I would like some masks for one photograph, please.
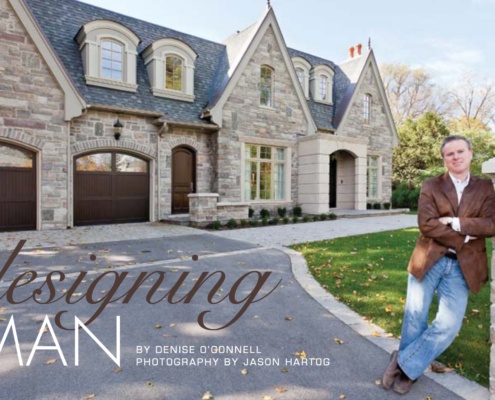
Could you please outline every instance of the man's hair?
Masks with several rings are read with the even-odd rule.
[[[444,138],[441,145],[441,154],[443,158],[443,151],[445,146],[452,141],[461,140],[465,141],[470,151],[472,149],[472,145],[471,141],[467,137],[460,135],[451,135]]]

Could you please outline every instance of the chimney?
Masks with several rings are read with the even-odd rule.
[[[350,47],[349,50],[349,56],[350,58],[354,58],[354,49],[355,51],[354,47]]]
[[[361,54],[362,44],[360,43],[359,42],[356,46],[357,51],[357,55],[360,56]]]

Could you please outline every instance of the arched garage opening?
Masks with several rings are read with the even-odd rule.
[[[118,151],[103,150],[96,152],[88,153],[77,156],[74,160],[74,225],[87,225],[149,221],[150,207],[150,172],[149,161],[134,154]]]
[[[37,205],[36,184],[36,153],[14,145],[0,142],[0,231],[25,230],[32,230],[36,229],[36,209]]]

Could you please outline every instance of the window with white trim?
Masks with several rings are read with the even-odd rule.
[[[377,199],[379,196],[379,156],[368,156],[367,161],[367,195],[368,199]]]
[[[313,71],[310,79],[311,85],[311,93],[314,101],[317,102],[327,104],[333,104],[333,82],[334,72],[329,66],[325,65],[320,65],[315,67]]]
[[[287,152],[285,148],[260,145],[245,144],[245,161],[244,176],[244,201],[270,200],[284,200],[285,196],[286,162]]]
[[[194,76],[195,62],[197,55],[195,51],[184,42],[176,39],[165,38],[156,41],[146,48],[142,54],[147,69],[153,95],[160,97],[171,98],[182,101],[193,102],[195,98],[194,91]]]
[[[363,123],[369,125],[371,121],[371,115],[372,99],[372,95],[368,93],[364,95],[363,100]]]
[[[140,40],[130,29],[116,22],[105,20],[95,20],[84,25],[79,31],[76,38],[82,57],[86,84],[133,92],[137,91],[136,76],[136,69],[137,47]]]
[[[296,73],[296,75],[300,83],[303,90],[304,96],[309,100],[309,79],[311,67],[310,63],[301,57],[294,57],[292,60]]]
[[[269,107],[273,107],[273,98],[274,76],[274,71],[270,66],[263,65],[260,69],[260,80],[259,84],[260,88],[260,105]]]

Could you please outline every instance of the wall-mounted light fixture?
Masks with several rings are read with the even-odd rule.
[[[114,130],[114,136],[116,140],[119,140],[122,132],[123,126],[119,119],[117,119],[117,120],[113,126]]]

